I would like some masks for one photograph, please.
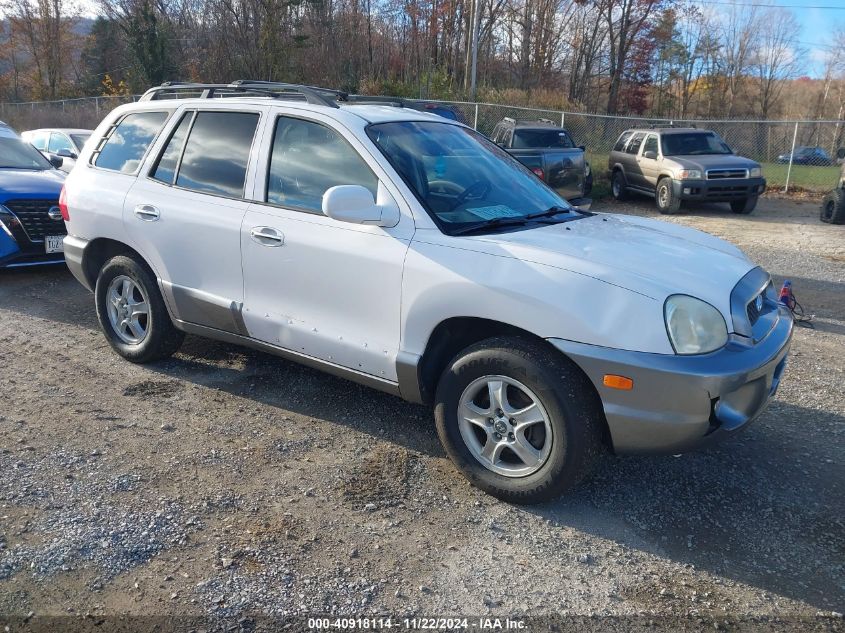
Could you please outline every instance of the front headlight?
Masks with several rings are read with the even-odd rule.
[[[693,169],[691,170],[681,170],[676,173],[676,177],[681,180],[690,179],[701,179],[702,175],[700,170]]]
[[[666,301],[664,307],[664,315],[667,331],[673,348],[677,354],[701,354],[711,352],[724,346],[728,339],[727,326],[721,313],[713,306],[699,299],[686,295],[672,295]]]
[[[762,169],[759,167],[754,167],[756,168],[751,168],[749,172],[749,176],[752,178],[757,178],[762,177]]]

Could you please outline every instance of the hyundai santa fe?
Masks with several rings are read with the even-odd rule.
[[[620,453],[680,453],[732,434],[760,415],[779,385],[791,339],[792,319],[776,298],[769,275],[731,244],[696,230],[654,220],[577,211],[502,149],[461,123],[412,109],[355,100],[344,93],[291,85],[239,82],[229,85],[167,85],[150,90],[139,102],[117,108],[95,131],[66,183],[60,204],[69,232],[64,244],[68,267],[93,296],[105,338],[120,356],[137,363],[156,361],[177,352],[185,332],[262,349],[434,408],[435,428],[448,456],[471,482],[501,499],[528,504],[558,496],[582,480],[604,448]]]

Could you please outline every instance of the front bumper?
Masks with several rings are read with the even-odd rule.
[[[549,341],[582,368],[594,384],[602,400],[614,450],[618,453],[681,453],[710,443],[739,431],[761,414],[779,386],[791,341],[793,326],[792,317],[785,308],[779,308],[777,322],[766,337],[752,346],[731,342],[721,350],[706,355],[688,356],[656,354],[619,350],[554,339]],[[603,383],[604,374],[622,375],[633,379],[633,390],[623,391],[607,387]]]
[[[4,223],[4,217],[0,216],[0,269],[18,267],[48,264],[58,264],[64,262],[63,253],[56,253],[46,254],[43,242],[33,242],[29,240],[18,225],[8,221],[8,217]]]
[[[722,202],[745,199],[761,195],[766,190],[766,182],[764,178],[749,178],[747,179],[700,180],[673,180],[673,192],[676,197],[683,200],[689,200]]]

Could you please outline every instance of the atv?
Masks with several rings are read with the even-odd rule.
[[[840,178],[836,188],[825,196],[823,199],[820,211],[820,218],[822,222],[840,225],[845,223],[845,159],[845,148],[840,148],[837,152],[837,159],[842,165],[842,169],[840,173]]]

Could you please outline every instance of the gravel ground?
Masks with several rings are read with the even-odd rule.
[[[90,616],[88,623],[122,615],[221,616],[237,630],[252,630],[265,617],[308,615],[564,616],[562,627],[628,630],[635,625],[714,629],[764,621],[775,630],[841,629],[845,600],[845,528],[843,514],[845,403],[845,228],[819,224],[816,205],[766,198],[752,217],[736,217],[717,205],[690,208],[668,220],[696,227],[733,241],[780,280],[790,278],[800,301],[814,317],[815,329],[798,328],[780,393],[765,414],[741,436],[716,448],[678,457],[604,457],[594,477],[571,495],[540,507],[513,507],[488,497],[465,482],[441,450],[427,409],[264,354],[189,336],[174,359],[142,367],[122,361],[111,351],[97,328],[91,296],[62,268],[0,272],[0,625],[69,630],[47,616]],[[600,204],[597,209],[653,216],[649,201],[620,205]],[[549,630],[549,623],[534,620],[535,630]]]

